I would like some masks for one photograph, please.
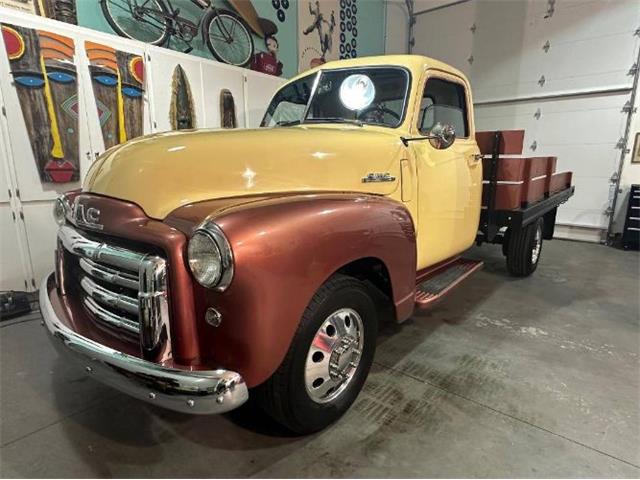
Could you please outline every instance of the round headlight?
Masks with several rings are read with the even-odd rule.
[[[66,223],[67,210],[68,210],[67,202],[62,197],[58,197],[55,201],[53,207],[53,215],[56,222],[60,226]]]
[[[219,282],[222,272],[222,258],[220,250],[214,239],[210,235],[203,231],[197,231],[192,237],[189,242],[188,249],[188,260],[191,271],[198,282],[205,287],[213,287]]]

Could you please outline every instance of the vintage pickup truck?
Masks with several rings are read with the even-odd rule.
[[[471,89],[464,74],[438,61],[420,56],[386,56],[331,62],[293,78],[276,93],[258,130],[204,130],[160,133],[136,139],[106,151],[88,171],[82,188],[59,197],[53,213],[59,225],[55,273],[44,279],[39,294],[44,323],[56,348],[76,361],[97,379],[138,398],[177,411],[201,414],[226,412],[244,403],[251,393],[268,414],[296,433],[312,432],[329,425],[348,409],[363,386],[374,356],[381,301],[398,323],[408,319],[416,308],[429,306],[482,264],[459,256],[477,242],[502,243],[510,273],[525,277],[537,267],[543,238],[552,238],[557,206],[572,195],[571,173],[555,173],[555,158],[503,157],[522,152],[522,131],[475,133]]]

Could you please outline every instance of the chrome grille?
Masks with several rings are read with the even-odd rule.
[[[77,262],[77,267],[73,270],[63,265],[58,267],[58,284],[64,295],[69,288],[77,287],[83,304],[96,320],[109,328],[138,336],[141,346],[146,350],[154,350],[164,338],[168,338],[168,318],[166,262],[162,257],[156,255],[141,253],[87,238],[78,231],[68,226],[62,226],[58,232],[59,243]]]

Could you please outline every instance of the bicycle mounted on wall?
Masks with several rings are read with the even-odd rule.
[[[237,66],[246,66],[253,57],[254,47],[250,29],[246,22],[236,13],[215,7],[210,0],[190,0],[192,4],[204,11],[196,22],[180,15],[181,9],[174,7],[171,0],[100,0],[103,13],[107,21],[118,35],[158,46],[167,45],[173,36],[188,45],[184,52],[188,53],[193,50],[192,41],[201,31],[203,40],[214,57],[221,62]]]

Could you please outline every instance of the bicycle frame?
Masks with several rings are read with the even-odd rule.
[[[173,0],[126,0],[132,17],[157,28],[161,28],[169,40],[172,36],[183,42],[189,47],[185,52],[189,52],[193,49],[192,42],[198,35],[202,35],[203,41],[208,42],[209,28],[214,22],[226,43],[232,44],[234,28],[230,29],[221,21],[216,20],[221,15],[234,16],[237,22],[241,21],[237,14],[216,8],[211,0],[190,0],[190,2],[201,10],[201,14],[195,14],[198,18],[193,20],[180,15],[180,8],[175,8]]]

